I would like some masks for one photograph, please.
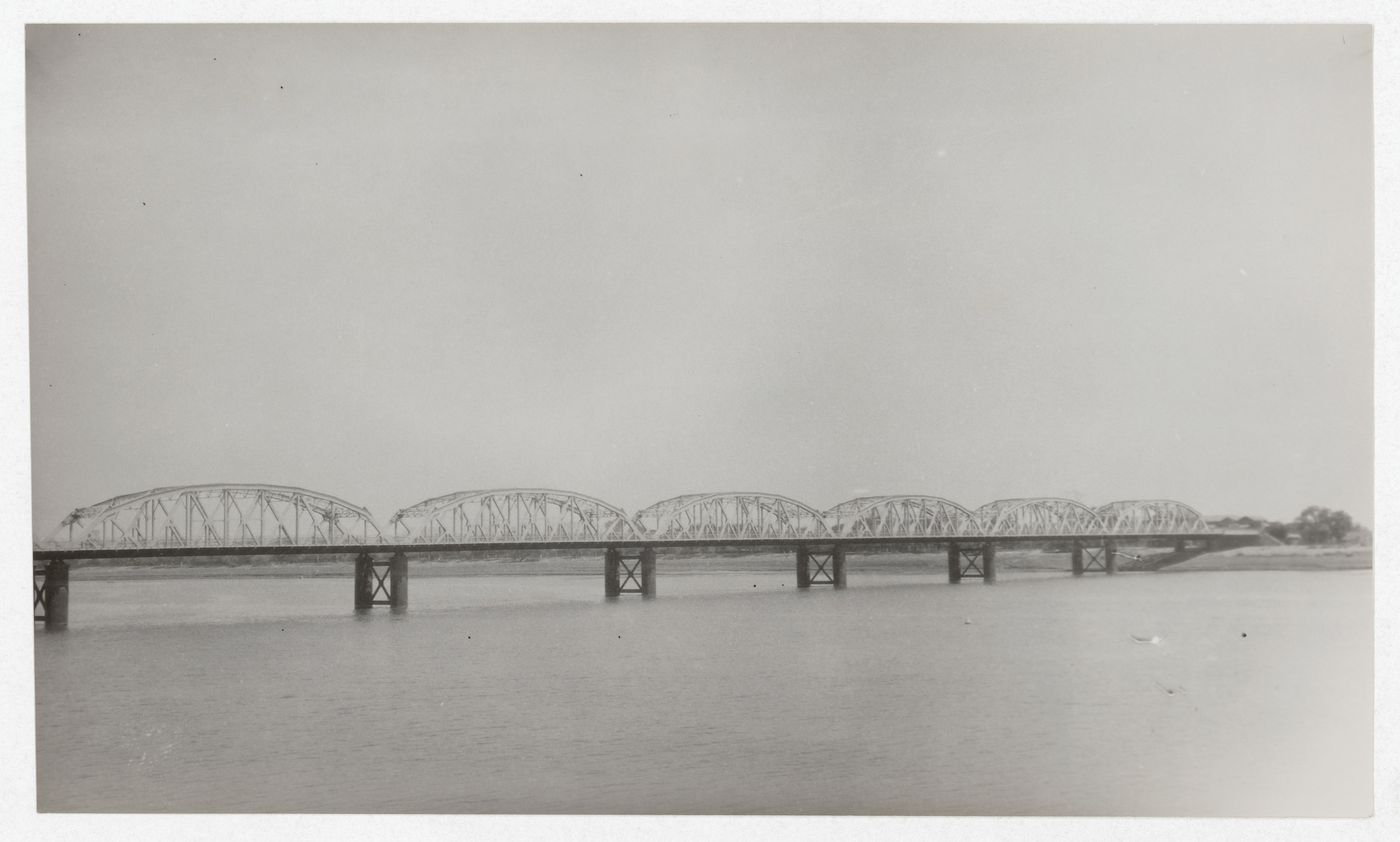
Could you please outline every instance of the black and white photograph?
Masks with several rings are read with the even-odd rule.
[[[635,3],[619,14],[555,14],[317,7],[316,16],[124,14],[103,6],[27,10],[5,33],[24,54],[14,109],[13,278],[7,276],[6,546],[32,566],[32,628],[14,634],[14,805],[34,838],[86,838],[164,818],[195,834],[299,817],[327,839],[378,835],[520,830],[509,817],[544,817],[550,838],[571,838],[570,818],[600,838],[653,838],[727,819],[770,817],[790,839],[935,831],[952,839],[999,832],[969,817],[1021,817],[1027,839],[1223,830],[1173,820],[1248,819],[1298,838],[1375,838],[1398,803],[1378,655],[1388,651],[1379,428],[1385,306],[1379,213],[1383,77],[1372,50],[1396,31],[1368,4],[1229,18],[1147,18],[1138,4],[1041,20],[1019,15],[783,7],[764,15]]]

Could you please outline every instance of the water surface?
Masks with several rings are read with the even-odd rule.
[[[658,599],[603,600],[601,575],[419,577],[412,580],[410,612],[354,614],[348,578],[75,581],[69,631],[36,635],[38,806],[45,811],[604,813],[803,813],[1357,816],[1371,813],[1372,616],[1370,572],[1272,572],[1097,576],[1006,574],[997,586],[944,584],[937,572],[850,572],[850,589],[796,591],[790,571],[670,573],[661,565]]]

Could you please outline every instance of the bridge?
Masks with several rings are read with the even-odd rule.
[[[294,487],[256,484],[216,484],[158,488],[119,496],[74,510],[33,550],[35,619],[52,628],[66,625],[70,560],[255,555],[338,555],[355,557],[354,604],[358,610],[381,605],[406,609],[409,554],[464,553],[495,550],[602,550],[605,595],[655,595],[657,552],[668,549],[774,549],[794,551],[798,587],[845,587],[848,554],[884,546],[945,553],[949,582],[972,578],[995,582],[997,546],[1052,544],[1069,547],[1072,573],[1116,572],[1117,547],[1123,542],[1171,542],[1177,552],[1217,547],[1228,536],[1211,528],[1194,508],[1172,500],[1124,500],[1093,507],[1063,498],[1000,499],[972,510],[945,498],[916,494],[857,497],[823,510],[786,496],[753,492],[689,494],[662,500],[632,514],[603,500],[574,492],[546,489],[502,489],[466,491],[430,498],[397,511],[382,530],[368,509],[327,494]]]

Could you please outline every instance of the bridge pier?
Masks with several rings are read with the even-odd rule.
[[[360,553],[355,560],[354,587],[354,605],[356,610],[367,610],[375,606],[387,606],[396,611],[402,611],[407,606],[407,562],[406,557],[401,551],[386,561],[376,561],[369,553]]]
[[[643,549],[636,555],[624,555],[618,548],[610,548],[605,551],[604,566],[605,596],[612,598],[628,593],[636,593],[646,597],[654,597],[656,588],[655,559],[655,549],[648,547]]]
[[[374,590],[373,585],[373,564],[372,557],[366,553],[360,553],[355,560],[354,585],[354,606],[356,610],[367,610],[372,607]]]
[[[641,550],[639,561],[641,569],[641,590],[643,597],[654,597],[656,592],[655,553],[654,549],[648,547]]]
[[[995,561],[996,551],[994,542],[984,541],[979,544],[968,547],[956,542],[948,544],[948,572],[949,582],[955,584],[966,578],[981,578],[986,583],[995,583]]]
[[[42,620],[46,629],[54,630],[66,628],[68,617],[69,587],[69,564],[61,560],[50,560],[42,567],[34,566],[34,621]]]
[[[802,546],[797,549],[797,586],[802,589],[809,588],[813,585],[830,585],[837,589],[846,588],[846,559],[845,548],[834,544],[829,551],[813,551],[810,547]]]
[[[619,572],[621,557],[621,552],[615,548],[610,548],[605,551],[604,564],[604,574],[605,596],[611,599],[620,595],[620,583]]]
[[[1115,574],[1117,570],[1117,547],[1114,541],[1105,538],[1099,546],[1092,546],[1098,541],[1092,541],[1088,545],[1082,540],[1076,539],[1073,544],[1072,555],[1072,568],[1074,576],[1080,576],[1086,572],[1101,571],[1106,574]]]
[[[406,610],[408,602],[408,576],[407,557],[402,551],[393,555],[389,562],[389,604],[392,611],[396,613]]]

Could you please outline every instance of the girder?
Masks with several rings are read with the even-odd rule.
[[[391,534],[396,541],[427,544],[552,542],[615,540],[632,540],[640,537],[638,529],[623,510],[598,499],[571,492],[545,489],[498,489],[458,492],[430,499],[401,510],[390,521]]]
[[[745,492],[683,495],[658,502],[638,512],[634,519],[646,537],[661,540],[701,539],[710,540],[818,537],[830,537],[831,533],[819,511],[799,501],[778,495]]]
[[[1014,536],[1027,535],[1050,536],[1072,536],[1101,535],[1105,533],[1105,526],[1095,511],[1081,503],[1061,498],[1015,498],[995,501],[979,507],[973,514],[980,534],[986,536]]]
[[[209,484],[205,485],[164,487],[122,495],[72,511],[42,545],[52,548],[93,549],[146,549],[267,546],[325,546],[378,543],[383,538],[371,514],[365,509],[332,496],[296,487],[256,484]]]
[[[1177,501],[1167,500],[1128,500],[1109,503],[1098,508],[1097,512],[1109,534],[1168,534],[1203,533],[1211,531],[1203,516],[1193,508]]]
[[[979,534],[974,514],[962,506],[944,498],[922,495],[863,496],[846,501],[826,511],[823,516],[833,535],[840,537],[959,537]]]

